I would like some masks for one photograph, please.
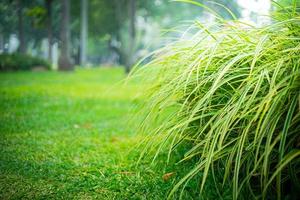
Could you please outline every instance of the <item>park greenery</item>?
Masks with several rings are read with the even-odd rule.
[[[177,22],[194,20],[204,12],[204,9],[192,5],[175,2],[171,2],[168,0],[119,0],[65,0],[61,1],[53,0],[2,0],[0,3],[0,50],[6,53],[10,53],[9,42],[12,36],[17,36],[19,43],[17,51],[22,54],[32,54],[39,57],[43,57],[55,65],[54,52],[53,48],[57,43],[59,47],[59,58],[57,62],[59,70],[72,70],[74,64],[83,66],[88,65],[97,65],[101,64],[108,65],[120,65],[125,66],[125,70],[129,72],[131,67],[136,61],[144,56],[151,51],[163,45],[164,41],[159,30],[165,30],[161,32],[167,32],[175,27],[178,29],[182,25]],[[236,1],[218,0],[219,3],[222,3],[231,9],[239,17],[239,11]],[[224,18],[231,18],[226,12],[222,12]],[[179,35],[174,32],[168,37],[173,37]],[[45,48],[44,40],[46,39],[48,43]],[[212,4],[216,9],[223,10]]]
[[[235,199],[276,199],[293,200],[299,198],[300,184],[300,29],[300,2],[296,0],[265,1],[270,3],[269,16],[258,16],[252,11],[247,13],[238,0],[77,0],[1,0],[0,5],[0,199],[189,199]],[[251,21],[245,21],[246,14]]]

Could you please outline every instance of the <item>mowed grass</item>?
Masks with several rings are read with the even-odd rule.
[[[172,186],[173,179],[162,180],[162,175],[173,170],[165,167],[163,160],[154,166],[144,161],[136,167],[136,161],[140,153],[139,148],[135,148],[145,137],[137,133],[128,125],[128,121],[132,116],[131,110],[134,105],[133,99],[141,86],[139,83],[131,83],[124,86],[121,81],[125,76],[121,68],[78,70],[72,73],[52,72],[26,72],[4,73],[0,74],[0,199],[89,199],[164,199]]]

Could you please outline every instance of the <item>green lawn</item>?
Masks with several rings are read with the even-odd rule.
[[[166,181],[162,180],[162,175],[170,171],[162,163],[155,166],[145,162],[136,167],[136,160],[139,155],[139,149],[134,147],[144,138],[127,125],[131,115],[130,111],[134,104],[131,100],[135,95],[140,85],[132,83],[125,86],[119,82],[124,78],[122,69],[116,68],[110,69],[104,68],[102,69],[78,70],[73,73],[49,72],[26,72],[4,73],[0,74],[0,199],[47,199],[51,198],[64,199],[164,199],[172,185],[173,179]]]

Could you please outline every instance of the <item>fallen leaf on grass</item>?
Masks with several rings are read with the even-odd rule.
[[[162,177],[164,181],[168,181],[173,175],[174,177],[175,172],[169,172],[171,173],[167,173],[162,176]]]

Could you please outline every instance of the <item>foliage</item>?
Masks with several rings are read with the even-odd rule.
[[[13,7],[8,3],[10,3],[9,0],[4,0],[0,2],[0,33],[6,36],[15,31],[16,27],[16,16],[13,14],[7,14],[9,13],[13,13],[14,11]]]
[[[144,55],[148,50],[152,50],[161,46],[159,29],[171,29],[178,24],[178,21],[191,20],[201,16],[203,9],[195,7],[191,5],[165,0],[157,0],[153,1],[145,0],[135,0],[136,4],[136,32],[138,37],[135,38],[133,48],[129,47],[132,45],[129,39],[129,17],[128,10],[129,0],[88,0],[88,35],[90,42],[97,41],[99,45],[94,45],[88,55],[89,62],[98,64],[100,60],[106,62],[117,62],[123,65],[130,62],[127,61],[128,57],[135,57],[129,59],[134,61]],[[14,34],[18,34],[23,29],[27,51],[36,52],[40,55],[43,50],[42,40],[47,38],[47,14],[45,0],[2,0],[0,3],[0,36],[4,36],[4,44],[9,43],[9,37]],[[80,52],[80,31],[81,1],[70,1],[70,25],[71,33],[70,35],[71,53],[74,60],[78,64]],[[52,11],[52,43],[59,43],[60,37],[61,11],[61,1],[52,1],[51,5]],[[239,17],[238,7],[236,1],[222,0],[212,0],[215,2],[223,4],[233,10],[234,14]],[[207,1],[199,0],[201,2],[217,9],[223,16],[228,18],[228,13],[221,7],[216,4],[211,4]],[[18,27],[17,1],[20,5],[23,11],[23,28]],[[128,49],[133,49],[133,56],[128,55]],[[150,38],[155,38],[158,42],[149,43]],[[6,44],[4,52],[8,51]]]
[[[26,15],[31,18],[32,18],[32,26],[35,28],[44,28],[46,26],[46,22],[47,12],[45,8],[41,6],[35,6],[27,10],[26,11]]]
[[[0,54],[0,71],[5,71],[24,70],[30,70],[36,67],[43,67],[46,69],[50,69],[50,64],[45,60],[41,58],[35,57],[28,55],[14,53],[12,54]]]
[[[144,114],[141,130],[150,133],[149,142],[144,154],[153,148],[157,152],[154,158],[162,152],[168,152],[168,159],[172,157],[174,151],[181,145],[190,144],[190,148],[182,152],[182,163],[194,160],[193,167],[174,187],[170,194],[171,198],[178,190],[183,191],[189,182],[200,176],[200,185],[193,189],[203,192],[209,180],[214,180],[215,189],[222,198],[224,190],[229,188],[232,192],[232,199],[242,199],[244,193],[248,200],[250,195],[254,198],[267,198],[280,197],[295,198],[299,188],[299,161],[300,104],[300,48],[299,44],[300,38],[299,13],[292,11],[297,9],[294,7],[283,14],[279,13],[274,18],[274,24],[261,28],[250,27],[237,21],[225,22],[221,19],[209,28],[197,21],[193,26],[199,31],[192,30],[190,35],[186,33],[186,37],[154,53],[154,59],[145,67],[137,70],[136,74],[149,77],[144,81],[151,85],[145,96],[148,100],[139,114]]]

